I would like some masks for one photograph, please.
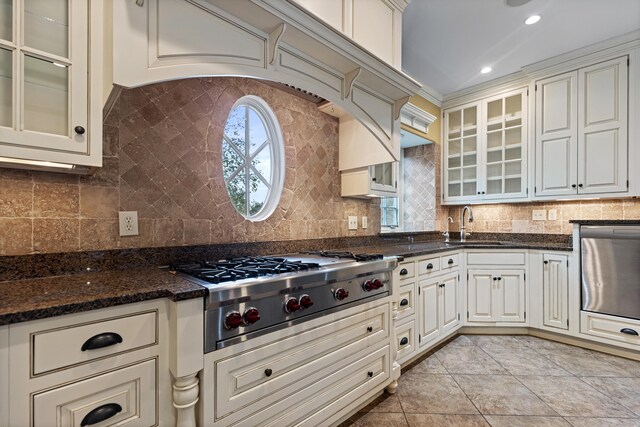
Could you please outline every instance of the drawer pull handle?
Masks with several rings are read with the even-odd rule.
[[[371,378],[372,376],[373,378],[373,373],[372,371],[368,371],[367,375]]]
[[[272,374],[272,369],[267,368],[264,372],[267,377],[270,377]]]
[[[629,328],[624,328],[620,330],[620,332],[626,334],[635,336],[639,336],[639,333],[633,329]]]
[[[400,306],[407,306],[409,303],[408,299],[404,298],[406,299],[402,299],[400,303]]]
[[[122,407],[118,404],[114,403],[110,403],[98,407],[90,411],[82,420],[80,425],[83,427],[85,426],[97,424],[110,418],[122,411]]]
[[[428,263],[426,267],[427,270],[429,270],[433,269],[433,265],[432,263]]]
[[[406,275],[408,274],[408,270],[404,268],[402,269],[401,269],[399,274],[402,276]]]
[[[449,259],[448,262],[449,266],[450,265],[454,263],[454,260],[453,259]]]
[[[373,327],[372,326],[368,326],[367,328],[367,332],[369,332],[369,333],[373,331]]]
[[[82,351],[98,349],[118,344],[123,342],[122,338],[119,334],[112,332],[106,332],[94,336],[90,338],[82,345],[81,350]]]
[[[403,346],[407,344],[408,344],[409,341],[407,337],[403,337],[400,341],[400,345]]]

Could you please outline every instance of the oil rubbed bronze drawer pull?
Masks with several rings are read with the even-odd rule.
[[[118,404],[114,403],[110,403],[98,407],[90,411],[82,420],[80,425],[83,427],[92,425],[100,423],[114,416],[122,411],[122,407]]]
[[[408,344],[409,341],[407,337],[403,337],[400,341],[400,345],[403,346],[407,344]]]
[[[428,263],[426,267],[427,270],[429,270],[433,269],[433,265],[432,263]]]
[[[620,332],[628,335],[639,336],[639,333],[633,329],[629,328],[624,328],[620,330]]]
[[[94,336],[90,338],[82,345],[81,350],[82,351],[99,349],[117,344],[124,342],[123,341],[122,337],[118,334],[114,332],[106,332]]]
[[[401,269],[399,274],[402,275],[406,275],[408,274],[408,270],[404,268],[402,269]]]

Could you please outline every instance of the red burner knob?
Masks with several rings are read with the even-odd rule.
[[[305,294],[300,297],[299,302],[301,308],[305,309],[309,308],[314,305],[314,304],[310,296]]]
[[[345,299],[349,296],[349,292],[342,288],[339,288],[335,290],[334,295],[337,300],[341,301]]]
[[[240,313],[236,311],[232,311],[227,314],[225,318],[224,324],[227,329],[234,329],[239,327],[243,325],[244,324],[243,317]]]
[[[297,311],[301,308],[296,298],[292,297],[292,298],[287,299],[284,306],[284,309],[286,313],[293,313]]]
[[[384,285],[382,281],[378,279],[374,279],[372,282],[372,289],[376,290],[382,288]]]
[[[243,315],[243,320],[245,325],[251,325],[255,323],[260,320],[260,315],[259,310],[253,307],[246,309]]]
[[[372,281],[368,280],[364,282],[362,286],[363,288],[366,292],[371,292],[369,291],[373,290],[372,283]]]

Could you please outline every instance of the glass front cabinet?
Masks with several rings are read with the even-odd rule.
[[[88,0],[0,0],[0,162],[5,163],[22,163],[37,165],[39,161],[75,165],[100,166],[101,144],[91,150],[89,142],[92,135],[101,138],[102,133],[99,125],[96,129],[90,127],[89,106],[89,37],[90,5]]]
[[[452,203],[525,198],[527,194],[526,183],[526,117],[527,93],[526,89],[521,89],[460,106],[444,111],[444,142],[443,162],[444,202]]]

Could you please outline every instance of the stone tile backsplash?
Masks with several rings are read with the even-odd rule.
[[[12,255],[88,250],[302,239],[378,234],[380,216],[378,203],[341,198],[338,165],[338,120],[318,111],[315,104],[255,80],[236,78],[195,78],[123,90],[104,123],[104,166],[91,177],[6,169],[0,169],[0,255]],[[238,98],[247,94],[259,95],[272,107],[281,125],[286,151],[286,170],[283,194],[277,209],[268,220],[255,223],[244,220],[231,205],[222,179],[221,154],[222,131],[232,106]],[[118,210],[138,210],[140,236],[118,237]],[[368,216],[370,225],[366,230],[348,231],[346,225],[347,215]]]

